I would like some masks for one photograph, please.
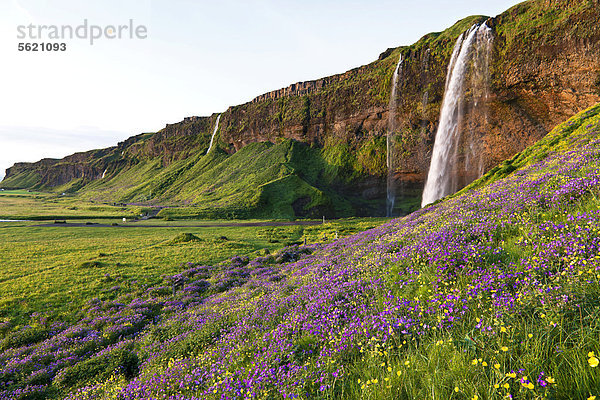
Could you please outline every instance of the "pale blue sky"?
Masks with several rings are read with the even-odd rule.
[[[514,0],[469,1],[465,0],[372,1],[311,0],[293,1],[269,0],[232,0],[214,1],[172,0],[0,0],[0,89],[0,176],[4,175],[4,169],[17,161],[34,161],[43,157],[61,157],[76,151],[109,146],[134,134],[153,131],[191,115],[208,115],[225,110],[228,106],[247,102],[259,94],[297,82],[335,74],[373,61],[386,48],[409,44],[429,32],[442,30],[464,17],[475,14],[496,15],[519,2]],[[146,39],[98,40],[93,46],[81,39],[65,40],[68,51],[53,53],[28,53],[18,51],[17,25],[80,25],[84,19],[95,25],[121,25],[133,19],[136,25],[145,25],[149,31]]]

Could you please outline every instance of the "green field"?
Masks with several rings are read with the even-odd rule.
[[[49,227],[38,226],[42,222],[0,222],[0,322],[7,321],[17,325],[29,323],[29,315],[35,312],[44,313],[52,319],[71,320],[76,318],[83,304],[93,298],[114,299],[127,293],[139,293],[161,281],[162,275],[179,273],[187,262],[213,264],[236,255],[248,255],[252,257],[272,253],[289,244],[303,242],[305,238],[308,243],[332,241],[337,233],[340,237],[379,225],[386,219],[349,219],[332,221],[313,226],[260,226],[194,227],[194,225],[221,224],[225,221],[166,221],[155,219],[124,223],[119,219],[94,219],[90,224],[119,224],[119,226],[97,227],[93,225],[78,227],[66,227],[59,224]],[[24,194],[26,202],[37,195]],[[240,221],[227,223],[238,226]],[[187,233],[195,236],[183,237]],[[81,224],[87,221],[75,220]],[[0,200],[6,200],[5,194]]]
[[[27,190],[0,190],[0,219],[21,219],[38,220],[63,219],[67,218],[76,219],[120,218],[125,217],[131,218],[151,209],[137,206],[115,206],[110,204],[87,201],[82,201],[70,195],[66,195],[31,191]]]

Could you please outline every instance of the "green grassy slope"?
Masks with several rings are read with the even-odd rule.
[[[160,216],[183,217],[251,217],[274,218],[315,217],[339,217],[353,215],[350,201],[337,195],[332,187],[336,174],[326,175],[334,168],[327,163],[319,150],[291,140],[284,140],[277,144],[267,142],[250,144],[232,155],[216,150],[207,155],[199,154],[172,163],[166,167],[161,167],[159,160],[150,159],[123,170],[107,180],[97,180],[90,183],[81,191],[81,199],[109,202],[146,202],[150,200],[156,204],[174,206],[162,211]]]
[[[221,399],[226,398],[295,399],[455,399],[590,399],[600,395],[600,199],[600,108],[598,104],[557,127],[543,140],[512,160],[513,169],[491,173],[471,188],[410,215],[360,233],[322,245],[291,247],[272,257],[257,257],[262,246],[302,238],[310,228],[280,227],[227,231],[232,248],[225,247],[220,231],[169,231],[159,237],[140,229],[109,243],[101,230],[92,237],[73,237],[78,243],[67,252],[68,238],[62,235],[45,261],[31,265],[27,239],[20,237],[28,233],[40,242],[40,233],[23,226],[17,238],[4,234],[20,251],[20,267],[6,269],[6,277],[14,282],[0,315],[1,394],[8,398],[127,399]],[[45,292],[51,292],[50,283],[59,281],[65,315],[47,316],[25,311],[43,309],[44,296],[27,298],[35,280]],[[130,267],[116,263],[131,259],[126,249],[143,256]],[[230,250],[239,255],[246,247],[252,258],[234,257],[219,263]],[[157,272],[163,263],[173,275],[160,277]],[[173,265],[188,253],[193,264]],[[75,280],[73,293],[60,279]],[[61,256],[82,264],[61,265]],[[84,300],[102,289],[96,300]],[[213,243],[215,254],[206,254]]]
[[[48,332],[53,325],[40,320],[32,327],[7,327],[1,355],[18,370],[7,370],[8,396],[24,388],[32,393],[70,399],[222,399],[226,398],[410,400],[591,399],[600,395],[600,255],[600,140],[600,105],[590,108],[551,132],[547,139],[526,150],[518,159],[524,160],[517,168],[494,180],[492,174],[472,188],[408,216],[322,246],[290,248],[280,256],[249,259],[234,257],[217,265],[189,264],[154,287],[114,299],[109,297],[86,306],[76,322],[58,332]],[[51,345],[63,351],[45,359],[44,350]],[[40,387],[25,386],[47,372]],[[263,237],[276,237],[276,229],[262,232]],[[175,291],[169,284],[181,282]],[[82,341],[73,341],[74,331]],[[60,371],[48,370],[57,364]]]
[[[110,225],[117,222],[120,226],[103,227],[91,225],[78,227],[56,226],[42,227],[36,222],[0,222],[0,325],[7,320],[15,326],[33,324],[31,313],[42,313],[50,320],[72,321],[84,305],[93,298],[110,299],[140,290],[160,282],[163,275],[178,273],[189,260],[205,263],[216,263],[236,255],[263,256],[293,243],[331,241],[336,233],[343,237],[379,225],[388,219],[353,219],[331,221],[316,225],[269,226],[270,221],[252,220],[248,222],[265,224],[265,226],[247,226],[233,222],[228,226],[218,226],[224,222],[205,220],[199,226],[199,221],[182,221],[172,222],[153,220],[124,223],[119,219],[109,219],[94,220],[94,224]],[[0,328],[0,343],[4,333]]]
[[[183,335],[145,366],[138,377],[115,384],[106,379],[102,387],[90,387],[90,397],[115,390],[132,398],[164,394],[213,399],[235,397],[244,390],[259,398],[398,399],[592,399],[600,394],[599,354],[600,350],[600,213],[600,140],[600,104],[556,127],[545,139],[521,153],[502,176],[492,173],[463,193],[376,229],[340,241],[295,264],[279,266],[285,277],[278,285],[253,280],[189,311],[189,318],[172,317],[187,326],[171,335]],[[139,342],[139,354],[153,346],[151,339]],[[193,335],[198,332],[221,332],[210,337]],[[199,339],[203,346],[193,347]]]

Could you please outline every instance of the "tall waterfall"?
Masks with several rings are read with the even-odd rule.
[[[489,27],[485,23],[481,25],[475,25],[466,32],[460,35],[454,47],[447,73],[445,89],[431,162],[422,198],[422,206],[429,204],[449,194],[456,192],[459,188],[459,180],[463,179],[465,185],[482,174],[483,168],[482,150],[479,143],[472,132],[464,138],[462,131],[465,125],[465,102],[470,99],[470,112],[481,111],[485,112],[488,94],[489,80],[489,58],[493,36]],[[473,157],[480,157],[476,170],[473,170]],[[471,75],[470,86],[467,76]]]
[[[386,138],[386,161],[388,173],[387,178],[386,214],[387,217],[391,217],[394,207],[396,192],[394,176],[395,167],[394,158],[394,136],[396,132],[396,114],[398,98],[397,85],[399,77],[402,71],[402,65],[403,61],[402,54],[400,54],[399,59],[393,74],[391,92],[389,101],[388,126]]]
[[[209,153],[213,145],[214,138],[217,132],[221,115],[220,113],[217,117],[215,124],[215,125],[211,138],[210,142],[209,147],[206,153],[207,154]]]
[[[480,110],[484,118],[482,125],[487,128],[488,120],[488,103],[490,91],[490,79],[489,66],[490,62],[493,38],[492,31],[485,23],[478,29],[477,38],[477,44],[475,51],[473,65],[473,71],[471,76],[473,92],[473,108]],[[484,172],[484,165],[483,150],[481,143],[472,141],[470,147],[472,152],[465,162],[465,169],[474,173],[471,177],[470,181],[474,180],[482,176]]]

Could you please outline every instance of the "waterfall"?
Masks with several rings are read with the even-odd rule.
[[[207,154],[209,153],[213,145],[214,138],[217,132],[221,115],[220,113],[217,117],[215,124],[214,130],[212,134],[210,142],[209,147],[206,153]]]
[[[104,179],[106,175],[107,171],[107,169],[105,169],[101,177],[101,179]]]
[[[474,90],[473,97],[473,104],[474,108],[481,110],[484,118],[482,125],[487,128],[488,120],[488,104],[490,92],[490,78],[489,69],[493,38],[492,30],[484,23],[478,30],[477,37],[477,45],[475,49],[472,78],[472,86]],[[475,175],[471,177],[471,181],[481,177],[484,173],[484,157],[483,159],[484,150],[479,142],[472,141],[474,150],[472,157],[477,162],[472,164],[474,166],[466,165],[467,170],[471,170],[475,171]]]
[[[386,138],[386,163],[388,171],[387,178],[386,212],[386,217],[391,217],[394,206],[396,193],[394,175],[395,168],[394,157],[394,150],[393,135],[395,134],[396,126],[397,92],[397,83],[402,71],[402,65],[403,61],[402,54],[400,54],[399,59],[393,74],[391,86],[392,85],[389,103],[388,122],[388,126]]]
[[[422,207],[458,190],[460,180],[473,181],[471,164],[473,156],[481,155],[481,149],[472,133],[462,139],[465,115],[465,104],[467,100],[471,100],[471,115],[477,110],[481,111],[486,107],[489,83],[489,55],[491,50],[492,36],[491,30],[485,23],[481,25],[475,25],[466,32],[460,35],[454,47],[447,73],[445,91],[440,113],[439,125],[437,131],[428,175],[423,193]],[[481,158],[475,175],[479,175],[482,171],[483,162]],[[467,85],[469,73],[471,77],[471,85]],[[463,156],[465,160],[459,160],[459,156]]]

